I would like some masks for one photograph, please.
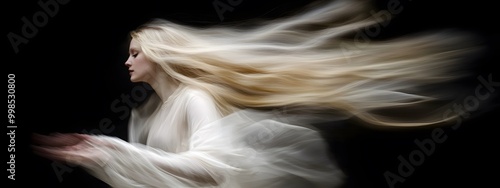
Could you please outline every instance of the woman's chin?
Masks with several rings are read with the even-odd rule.
[[[130,80],[131,82],[135,83],[140,82],[137,78],[131,77]]]

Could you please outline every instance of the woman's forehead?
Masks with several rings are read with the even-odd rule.
[[[140,47],[138,41],[136,39],[132,38],[131,42],[130,40],[129,50],[136,50],[140,49]]]

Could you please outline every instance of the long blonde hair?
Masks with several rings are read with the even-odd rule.
[[[360,46],[353,36],[358,32],[387,20],[374,17],[370,12],[371,8],[366,1],[337,0],[322,6],[293,16],[267,21],[261,24],[245,28],[223,26],[193,27],[177,24],[161,19],[156,19],[143,25],[131,33],[131,37],[139,42],[143,52],[149,59],[159,64],[168,75],[182,83],[201,88],[212,94],[220,109],[225,115],[242,108],[309,107],[331,110],[350,116],[354,116],[372,124],[398,126],[412,126],[433,124],[449,120],[455,116],[444,118],[440,115],[415,118],[408,121],[400,121],[396,114],[377,115],[376,110],[404,107],[415,107],[440,97],[420,88],[427,85],[443,83],[456,78],[460,72],[454,71],[460,66],[464,56],[476,49],[466,45],[470,40],[459,33],[443,31],[403,37],[380,41],[374,39]],[[357,45],[356,51],[348,48]]]

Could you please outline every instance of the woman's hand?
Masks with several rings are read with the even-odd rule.
[[[83,134],[71,133],[64,134],[56,133],[57,134],[47,135],[34,134],[32,138],[35,144],[33,147],[35,153],[41,156],[52,160],[79,165],[92,165],[97,164],[102,166],[108,158],[104,151],[99,146],[104,146],[105,144],[100,142],[95,136]]]

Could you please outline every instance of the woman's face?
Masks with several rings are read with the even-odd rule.
[[[134,39],[132,39],[130,43],[129,50],[129,56],[125,64],[128,68],[130,76],[132,77],[129,79],[133,82],[145,82],[150,83],[151,79],[155,78],[154,77],[155,69],[155,63],[148,60],[141,50],[141,49],[138,42]]]

